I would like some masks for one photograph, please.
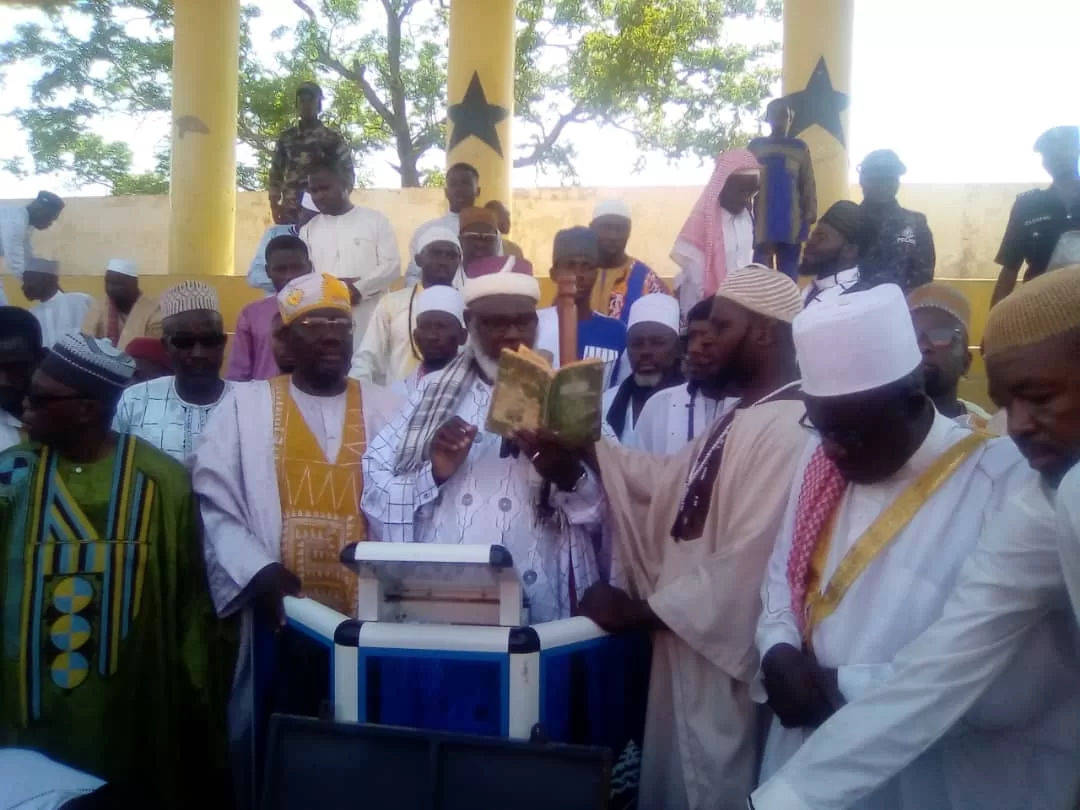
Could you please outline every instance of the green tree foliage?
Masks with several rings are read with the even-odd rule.
[[[658,151],[670,158],[707,157],[746,139],[745,131],[777,76],[768,59],[779,47],[774,41],[751,46],[731,42],[724,30],[728,20],[779,17],[781,0],[518,0],[514,165],[575,178],[575,152],[566,132],[587,121],[631,134],[642,152]],[[274,39],[290,46],[268,64],[253,48],[250,23],[260,14],[258,2],[242,7],[238,183],[244,189],[262,188],[275,136],[293,119],[293,90],[301,80],[315,79],[333,99],[325,111],[326,121],[344,132],[353,145],[360,168],[388,154],[405,187],[437,183],[442,176],[438,160],[446,135],[446,39],[450,0],[290,0],[297,15],[274,31]],[[132,153],[127,141],[110,142],[95,132],[95,122],[105,115],[130,117],[134,141],[142,122],[167,119],[170,106],[172,0],[76,0],[40,11],[40,19],[18,26],[0,46],[0,72],[28,62],[41,69],[31,88],[31,104],[12,113],[27,134],[34,171],[64,173],[74,185],[103,184],[115,194],[164,192],[168,184],[168,143],[160,144],[153,171],[131,174]],[[29,168],[9,159],[2,167],[24,174]]]

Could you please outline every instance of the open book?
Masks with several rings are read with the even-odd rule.
[[[525,347],[520,347],[516,352],[504,349],[500,356],[490,411],[487,418],[486,430],[508,438],[518,429],[536,430],[542,427],[549,429],[570,444],[579,444],[600,439],[605,370],[604,361],[595,358],[570,363],[555,371],[543,356]]]

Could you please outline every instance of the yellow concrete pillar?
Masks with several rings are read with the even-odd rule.
[[[508,205],[511,201],[511,177],[513,157],[512,126],[515,53],[515,0],[451,0],[448,79],[449,121],[447,167],[461,161],[475,166],[480,174],[481,196],[480,203],[497,198]]]
[[[238,90],[240,15],[239,0],[176,0],[174,20],[173,99],[169,273],[183,275],[229,275],[233,274],[236,206],[236,165],[235,154]]]
[[[817,184],[819,216],[834,202],[848,197],[848,120],[847,109],[851,83],[854,0],[787,0],[784,4],[784,31],[782,76],[783,94],[791,100],[795,115],[791,134],[805,140],[811,152]]]

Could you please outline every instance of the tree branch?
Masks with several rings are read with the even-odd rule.
[[[411,142],[407,116],[407,105],[404,86],[401,76],[401,21],[395,13],[390,0],[383,0],[387,21],[387,46],[390,98],[390,106],[394,114],[393,120],[387,122],[391,127],[398,142],[399,151]]]
[[[513,168],[522,168],[540,163],[555,144],[568,124],[582,122],[581,114],[582,110],[580,105],[575,105],[570,111],[563,115],[559,119],[549,132],[545,134],[541,141],[533,146],[531,153],[523,157],[516,158],[513,163]]]
[[[355,60],[351,68],[330,54],[328,47],[319,39],[313,37],[313,43],[316,49],[316,62],[321,65],[336,72],[340,77],[356,83],[360,88],[366,100],[393,130],[395,126],[395,117],[393,111],[387,107],[365,76],[364,68],[360,65],[359,60]],[[318,26],[319,22],[316,14],[304,0],[293,0],[294,4],[308,16],[314,26]]]

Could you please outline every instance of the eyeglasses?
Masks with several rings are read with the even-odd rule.
[[[490,233],[464,232],[459,235],[466,239],[475,241],[492,242],[498,238],[498,234]]]
[[[327,331],[344,332],[351,332],[353,328],[353,321],[348,317],[314,316],[305,316],[296,321],[294,325],[305,331],[312,332],[323,332]]]
[[[797,422],[800,426],[823,439],[827,439],[849,450],[860,448],[866,445],[866,436],[864,431],[855,429],[822,429],[813,424],[805,412]]]
[[[170,344],[174,347],[180,350],[190,350],[197,344],[210,349],[222,348],[227,343],[227,335],[220,333],[199,334],[179,333],[168,338]]]
[[[951,347],[961,336],[961,329],[943,327],[920,330],[917,334],[917,339],[921,341],[924,337],[934,348],[943,349]]]

